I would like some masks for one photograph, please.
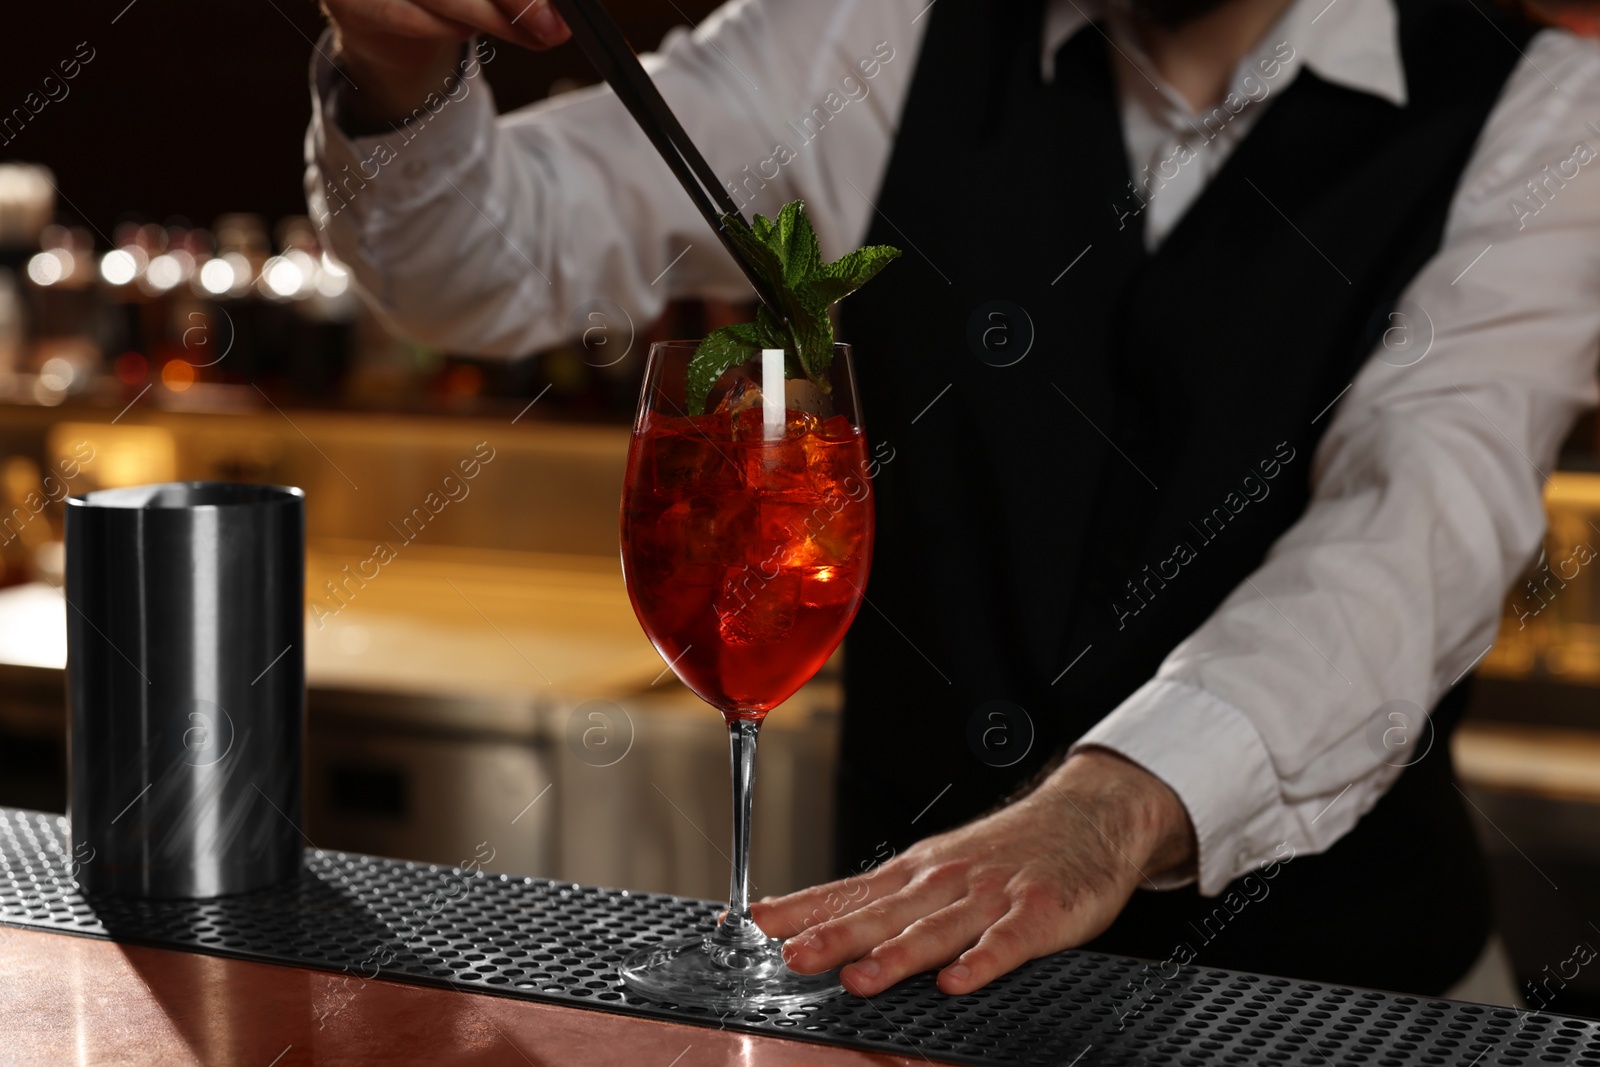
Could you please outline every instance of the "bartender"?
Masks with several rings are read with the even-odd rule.
[[[943,992],[967,993],[1032,958],[1080,944],[1151,959],[1144,987],[1190,962],[1363,986],[1509,1002],[1515,995],[1492,929],[1488,882],[1448,751],[1470,673],[1494,640],[1501,599],[1542,543],[1541,487],[1575,415],[1594,401],[1600,298],[1600,49],[1469,0],[735,0],[648,62],[661,91],[747,214],[803,198],[830,259],[866,242],[898,245],[907,254],[841,308],[874,438],[893,449],[875,481],[880,534],[865,607],[849,635],[836,833],[840,882],[758,904],[755,915],[801,972],[842,965],[846,987],[866,996],[931,967]],[[568,37],[547,0],[324,0],[333,25],[315,54],[307,187],[313,216],[377,313],[402,334],[452,350],[515,356],[569,339],[600,299],[646,323],[673,297],[749,298],[743,279],[623,108],[606,89],[580,91],[498,118],[482,73],[496,49],[476,33],[540,50]]]

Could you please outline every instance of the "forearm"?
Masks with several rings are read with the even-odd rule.
[[[324,0],[323,9],[329,20],[335,58],[342,68],[345,83],[352,91],[344,109],[346,119],[364,126],[402,121],[423,105],[429,94],[442,91],[460,57],[462,43],[478,31],[537,50],[553,47],[567,38],[566,27],[547,0],[531,0],[512,17],[488,0],[470,0],[439,9],[449,14],[436,14],[437,5],[391,0]]]
[[[1045,777],[1025,801],[1051,808],[1055,819],[1084,820],[1107,840],[1143,883],[1183,877],[1194,864],[1196,851],[1195,837],[1186,808],[1172,788],[1138,764],[1108,749],[1089,747],[1076,752]]]
[[[513,355],[555,339],[561,331],[548,323],[554,300],[538,271],[549,277],[553,268],[539,262],[532,219],[513,216],[512,207],[527,212],[529,197],[521,188],[533,180],[499,147],[492,96],[482,69],[496,54],[484,41],[407,117],[374,136],[350,137],[341,110],[355,93],[321,47],[314,61],[313,122],[307,138],[306,187],[311,214],[331,252],[351,269],[361,294],[393,330],[422,342],[463,351]]]
[[[361,133],[369,128],[401,122],[423,107],[429,94],[448,91],[447,80],[457,74],[463,51],[460,42],[419,40],[398,48],[342,35],[335,29],[333,58],[348,78],[348,91],[341,90],[341,116],[347,132]]]

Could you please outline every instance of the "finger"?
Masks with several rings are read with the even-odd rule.
[[[912,875],[904,869],[880,867],[865,875],[857,875],[780,897],[759,901],[751,906],[752,917],[768,936],[787,939],[818,924],[851,912],[873,900],[898,891],[907,884]]]
[[[981,935],[977,942],[937,975],[937,987],[948,995],[961,995],[980,988],[999,976],[1034,958],[1048,954],[1063,946],[1058,944],[1040,910],[1019,902]]]
[[[519,29],[523,38],[531,37],[541,47],[552,47],[568,39],[570,32],[566,24],[549,0],[492,0],[508,18],[511,24]]]
[[[421,4],[429,13],[442,20],[469,26],[479,32],[487,33],[506,40],[522,42],[528,35],[525,28],[520,29],[490,0],[421,0]]]
[[[784,962],[801,974],[816,973],[859,959],[873,949],[903,932],[916,921],[945,907],[959,899],[966,891],[965,879],[958,873],[935,868],[918,876],[901,891],[868,903],[847,915],[822,923],[786,942],[783,947]]]
[[[385,6],[378,17],[357,17],[344,10],[342,5],[335,7],[324,2],[324,10],[339,26],[350,25],[402,37],[424,39],[464,39],[476,32],[474,28],[459,22],[444,18],[410,2],[392,2]]]
[[[840,980],[847,990],[859,996],[871,997],[909,976],[948,962],[977,942],[982,933],[1006,913],[1010,904],[1003,895],[981,896],[969,894],[946,907],[914,922],[901,933],[873,949],[861,960],[840,970]]]

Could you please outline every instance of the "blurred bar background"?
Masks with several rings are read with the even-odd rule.
[[[310,695],[308,836],[319,846],[457,863],[488,841],[497,870],[714,897],[726,888],[728,818],[725,738],[718,718],[679,685],[641,634],[625,595],[617,560],[617,503],[631,413],[650,340],[694,337],[741,314],[729,306],[677,303],[656,323],[629,323],[604,308],[583,340],[506,363],[426,348],[389,336],[366,312],[303,215],[301,145],[309,111],[306,62],[323,20],[305,0],[101,0],[12,10],[0,64],[0,804],[61,811],[66,803],[61,500],[92,489],[174,479],[258,480],[304,487],[309,511],[307,655]],[[1453,749],[1496,873],[1502,929],[1525,982],[1572,953],[1571,930],[1594,926],[1584,904],[1600,895],[1600,438],[1593,416],[1573,432],[1545,494],[1551,521],[1545,555],[1507,599],[1500,640],[1479,664],[1473,709]],[[772,716],[763,742],[754,879],[758,893],[777,893],[828,877],[837,680],[829,671]],[[537,57],[505,46],[484,70],[504,111],[594,80],[575,48]],[[708,15],[712,0],[616,0],[610,5],[639,49]],[[1549,1004],[1553,1010],[1600,1015],[1600,973],[1584,970]],[[1584,33],[1597,29],[1588,5],[1538,10]]]

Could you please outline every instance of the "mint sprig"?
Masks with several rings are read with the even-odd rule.
[[[782,318],[764,305],[758,309],[756,321],[720,327],[704,338],[687,368],[686,397],[689,414],[703,414],[710,391],[727,370],[756,356],[763,349],[782,348],[795,356],[785,370],[790,378],[802,374],[826,392],[830,389],[825,375],[833,356],[834,335],[829,307],[862,286],[902,252],[890,246],[869,246],[850,253],[831,263],[822,264],[818,239],[800,200],[787,203],[773,221],[757,214],[749,225],[739,215],[722,215],[722,225],[772,293]]]

